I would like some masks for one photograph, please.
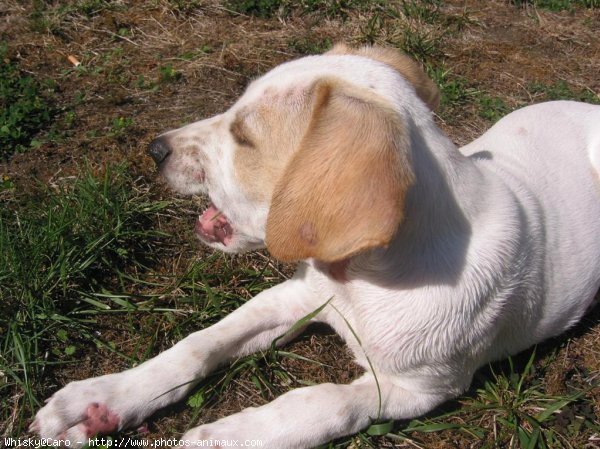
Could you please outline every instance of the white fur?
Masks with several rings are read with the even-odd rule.
[[[185,433],[183,440],[263,440],[263,448],[285,449],[311,447],[367,427],[374,417],[400,419],[420,415],[467,389],[478,366],[515,353],[566,330],[579,320],[599,289],[600,278],[600,107],[574,102],[554,102],[527,107],[508,115],[475,141],[459,151],[434,124],[431,114],[402,77],[383,64],[363,57],[326,55],[304,58],[278,67],[252,84],[244,95],[226,114],[171,132],[183,141],[201,135],[206,174],[204,184],[194,177],[193,158],[165,169],[165,176],[178,190],[187,193],[207,192],[235,226],[236,236],[229,247],[213,242],[215,248],[236,252],[264,245],[268,202],[250,200],[237,183],[233,167],[233,141],[226,129],[237,111],[260,100],[267,88],[278,91],[301,90],[320,78],[331,75],[381,96],[395,109],[409,130],[416,184],[407,197],[405,220],[389,247],[372,250],[352,258],[346,271],[347,282],[337,282],[313,259],[300,264],[294,278],[261,293],[214,326],[194,333],[164,353],[129,371],[70,384],[55,394],[37,416],[36,425],[41,436],[56,438],[71,425],[68,435],[80,436],[74,424],[90,402],[104,403],[121,417],[121,427],[136,425],[162,406],[182,398],[192,384],[172,390],[176,386],[201,378],[226,361],[266,348],[298,320],[333,298],[315,320],[330,324],[345,340],[367,373],[349,385],[326,384],[296,389],[262,407],[249,409]],[[380,405],[374,375],[380,384],[382,400]],[[358,344],[351,327],[362,340]],[[372,374],[366,355],[375,369]]]

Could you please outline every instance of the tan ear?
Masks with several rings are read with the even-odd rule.
[[[427,76],[418,63],[406,55],[396,50],[390,48],[365,46],[360,48],[353,48],[343,44],[337,44],[326,54],[349,54],[367,57],[389,65],[397,71],[408,81],[413,85],[417,94],[426,105],[434,112],[439,106],[440,96],[439,90],[433,81]]]
[[[386,246],[393,237],[403,217],[405,196],[414,179],[408,145],[408,137],[400,118],[390,109],[365,95],[361,99],[339,82],[332,81],[319,81],[313,91],[314,105],[311,121],[298,149],[292,157],[275,187],[266,228],[266,244],[272,255],[281,261],[293,261],[312,258],[327,262],[339,261],[369,248]]]

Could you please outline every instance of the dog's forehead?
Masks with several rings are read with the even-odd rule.
[[[251,104],[271,95],[292,91],[302,92],[308,90],[318,79],[327,78],[335,78],[359,86],[379,91],[383,91],[387,89],[392,89],[398,80],[398,74],[388,66],[382,63],[363,56],[349,55],[326,55],[309,56],[282,64],[276,67],[251,83],[238,102],[239,105]]]

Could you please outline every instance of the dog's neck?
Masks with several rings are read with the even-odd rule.
[[[432,119],[425,119],[418,123],[410,122],[411,156],[416,181],[407,195],[405,217],[395,237],[388,247],[371,250],[348,259],[331,263],[315,261],[314,267],[330,278],[344,284],[353,278],[353,273],[371,273],[376,276],[390,271],[401,274],[405,268],[413,271],[408,277],[418,276],[418,272],[438,271],[437,275],[439,283],[454,282],[459,275],[464,263],[472,232],[471,225],[478,214],[487,212],[491,206],[485,195],[491,181],[488,173],[484,174],[473,160],[463,155],[454,144],[435,124]],[[389,280],[395,277],[384,274]]]
[[[472,160],[461,154],[458,149],[430,119],[421,123],[410,123],[411,155],[416,181],[408,193],[404,218],[395,237],[387,248],[378,248],[354,258],[352,262],[357,272],[378,274],[393,272],[400,276],[404,274],[415,282],[417,278],[435,273],[436,281],[440,283],[453,283],[460,276],[472,235],[471,223],[475,222],[478,214],[486,212],[492,205],[487,204],[486,193],[489,188],[489,179]],[[395,277],[385,274],[389,280]]]
[[[339,261],[327,263],[319,261],[314,261],[314,267],[319,271],[323,273],[332,279],[340,283],[345,283],[349,280],[348,273],[348,267],[351,262],[352,258],[347,258]]]

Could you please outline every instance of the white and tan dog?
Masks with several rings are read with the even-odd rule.
[[[173,189],[184,194],[208,194],[212,203],[195,224],[199,237],[210,246],[231,253],[266,247],[277,260],[301,262],[294,278],[261,293],[214,326],[193,334],[157,357],[127,371],[68,384],[40,410],[32,427],[41,437],[68,438],[74,447],[90,436],[136,425],[160,408],[182,398],[196,382],[227,361],[266,348],[294,324],[332,298],[314,320],[330,324],[345,340],[367,373],[349,385],[326,384],[296,389],[261,407],[250,409],[188,431],[181,442],[203,444],[200,440],[261,440],[264,448],[308,448],[363,429],[375,419],[403,419],[420,415],[466,390],[477,368],[565,331],[582,317],[600,286],[600,107],[574,102],[553,102],[527,107],[507,116],[476,141],[458,150],[434,123],[430,109],[437,105],[438,91],[413,62],[392,50],[338,46],[324,55],[307,57],[281,65],[252,83],[242,97],[225,113],[164,134],[151,144],[150,152]]]

